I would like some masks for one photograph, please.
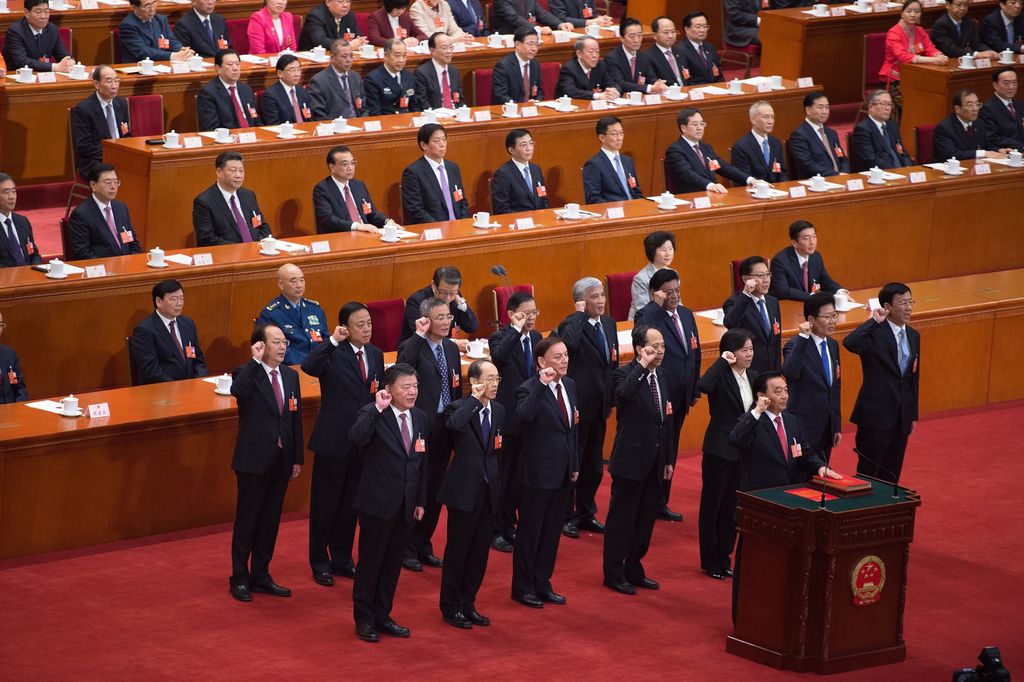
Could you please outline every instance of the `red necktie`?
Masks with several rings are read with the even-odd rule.
[[[356,353],[357,360],[359,367],[361,378],[364,384],[367,378],[366,369],[363,363],[363,352],[360,348]]]
[[[291,88],[291,100],[295,117],[295,122],[298,123],[303,121],[303,119],[297,98],[296,92],[295,88]]]
[[[631,75],[634,80],[636,79],[636,56],[630,57],[630,61]]]
[[[523,99],[520,101],[527,102],[530,98],[530,87],[529,64],[527,63],[523,68],[523,93],[524,91]]]
[[[407,419],[407,413],[403,413],[399,415],[401,423],[400,428],[403,444],[408,455],[412,441],[410,430]]]
[[[238,128],[248,128],[250,125],[243,111],[240,103],[236,95],[236,87],[233,85],[228,88],[238,122]]]
[[[1007,105],[1009,111],[1012,119],[1016,122],[1016,114],[1015,109],[1011,101]]]
[[[181,343],[177,335],[176,330],[176,320],[171,320],[169,323],[169,329],[170,335],[173,340],[176,347],[179,353],[184,360],[185,354]]]
[[[563,396],[561,384],[560,382],[556,384],[556,394],[561,416],[564,423],[568,429],[570,426],[570,421],[567,406]]]
[[[778,436],[782,449],[784,457],[788,451],[788,447],[786,435],[781,415],[775,417],[776,428]]]
[[[450,86],[448,72],[447,68],[445,68],[442,78],[442,106],[445,108],[453,108],[452,92]]]
[[[349,216],[352,222],[357,222],[360,216],[348,185],[347,182],[344,188],[346,207],[349,213]]]
[[[270,371],[272,383],[272,388],[277,405],[279,414],[283,413],[284,407],[283,393],[281,387],[278,377],[278,370],[275,369]]]
[[[107,225],[112,234],[116,244],[117,244],[120,249],[121,244],[112,214],[111,207],[109,203],[103,210]]]
[[[803,284],[805,291],[809,291],[809,282],[808,267],[808,263],[809,262],[805,261],[802,266]]]

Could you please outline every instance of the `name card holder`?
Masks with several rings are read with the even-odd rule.
[[[701,100],[705,99],[705,95],[704,90],[700,88],[697,88],[689,91],[689,96],[691,100]]]
[[[911,172],[909,176],[909,183],[912,184],[923,183],[927,181],[927,176],[926,172],[922,171],[915,172]]]
[[[491,111],[487,110],[481,111],[474,111],[473,116],[474,121],[479,122],[484,122],[492,120]]]
[[[790,198],[802,198],[807,196],[806,191],[806,187],[802,185],[798,185],[789,188],[789,194]]]
[[[203,145],[202,138],[197,136],[193,136],[191,137],[186,137],[182,138],[182,143],[185,148],[201,148]]]
[[[526,118],[531,117],[536,117],[539,115],[538,110],[536,106],[523,106],[520,112],[522,117]]]
[[[87,405],[88,418],[93,418],[110,417],[110,412],[109,405],[107,402]]]
[[[711,201],[710,197],[706,196],[696,197],[693,202],[693,207],[696,209],[706,209],[711,207]]]
[[[647,105],[657,105],[662,103],[662,98],[660,94],[646,94],[644,98],[644,103]]]
[[[424,241],[434,241],[443,239],[443,234],[441,228],[434,228],[430,229],[425,229],[420,237]]]
[[[864,188],[863,179],[851,179],[846,182],[847,190],[854,191],[863,190]]]
[[[38,83],[55,83],[57,79],[56,78],[56,73],[52,72],[41,72],[37,73]]]
[[[607,100],[599,99],[594,99],[591,104],[591,110],[596,111],[600,111],[608,109],[608,104]]]
[[[987,58],[978,58],[975,62],[976,68],[989,68],[992,66],[991,59]]]
[[[514,226],[516,230],[531,229],[535,227],[535,225],[532,217],[528,217],[524,218],[520,218],[515,220],[515,226]]]
[[[606,210],[605,218],[610,219],[624,219],[624,209],[621,207],[611,207]]]
[[[991,168],[990,164],[986,163],[976,163],[974,167],[974,175],[986,175],[991,173]]]
[[[239,143],[243,144],[247,144],[256,143],[258,140],[255,132],[250,131],[248,132],[240,132],[238,135],[238,139]]]
[[[194,254],[193,259],[193,265],[200,266],[209,265],[213,265],[213,257],[211,253],[201,253],[199,254]]]
[[[813,87],[814,83],[812,77],[802,77],[797,79],[797,87],[802,88],[806,88]]]
[[[94,266],[87,266],[85,269],[85,278],[92,278],[105,277],[107,274],[105,270],[105,266],[101,265]]]
[[[327,241],[315,241],[310,244],[312,254],[313,253],[330,253],[330,243]]]

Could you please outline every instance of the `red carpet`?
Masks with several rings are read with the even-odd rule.
[[[284,523],[273,569],[274,578],[295,590],[293,599],[279,599],[257,594],[252,605],[237,604],[227,594],[229,532],[219,528],[118,545],[105,551],[0,563],[0,657],[3,679],[225,678],[390,678],[398,675],[437,679],[555,677],[565,679],[773,680],[798,678],[726,654],[723,647],[729,624],[730,583],[707,580],[697,571],[696,528],[699,459],[693,455],[681,460],[673,507],[687,515],[684,524],[657,524],[647,573],[662,582],[662,590],[625,598],[600,586],[600,536],[563,540],[553,584],[568,597],[568,606],[533,611],[509,600],[510,556],[494,552],[478,606],[495,624],[465,633],[442,623],[437,606],[439,571],[401,575],[394,617],[414,630],[411,640],[386,639],[376,646],[359,642],[353,634],[350,581],[325,589],[312,583],[305,558],[307,524],[303,518]],[[1010,670],[1024,676],[1024,601],[1019,592],[1024,556],[1018,537],[1024,518],[1015,482],[1021,478],[1014,453],[1024,406],[1018,403],[974,413],[959,413],[924,421],[913,436],[905,472],[907,485],[920,491],[923,499],[911,555],[905,636],[909,646],[907,662],[832,677],[838,680],[946,680],[954,668],[973,665],[981,646],[998,645]],[[842,471],[852,470],[851,443],[844,443],[834,463]],[[609,481],[606,476],[599,504],[606,509]]]

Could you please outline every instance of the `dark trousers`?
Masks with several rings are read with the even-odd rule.
[[[353,587],[353,604],[355,624],[371,624],[380,627],[389,619],[401,569],[403,550],[408,542],[412,527],[412,521],[407,519],[407,511],[404,503],[391,519],[383,519],[364,513],[359,514],[360,535],[359,540],[359,555]]]
[[[829,463],[833,444],[833,436],[830,424],[826,421],[821,433],[816,434],[812,433],[807,434],[808,441],[819,455],[824,462]]]
[[[352,505],[358,486],[362,466],[355,451],[343,457],[329,457],[317,453],[314,459],[312,471],[309,526],[309,563],[314,573],[353,567],[352,551],[358,514]]]
[[[603,449],[607,422],[603,419],[581,420],[577,427],[580,458],[580,467],[578,479],[572,486],[567,503],[566,520],[579,521],[586,521],[594,518],[597,512],[595,497],[603,477],[604,467]]]
[[[641,562],[648,551],[657,513],[661,503],[659,467],[655,465],[643,481],[637,481],[618,476],[612,475],[611,496],[606,518],[603,554],[603,567],[604,577],[606,581],[639,583],[646,576]]]
[[[552,592],[550,579],[553,574],[561,533],[569,487],[568,478],[563,485],[553,491],[522,485],[520,497],[520,516],[513,557],[512,595],[517,598],[527,594]]]
[[[421,464],[427,467],[427,499],[423,518],[416,524],[405,552],[405,557],[411,559],[421,559],[434,553],[431,537],[438,523],[442,504],[436,500],[449,464],[453,446],[451,435],[444,422],[443,413],[435,416],[435,421],[427,444],[426,461]]]
[[[859,451],[857,473],[867,475],[880,480],[896,484],[900,476],[908,438],[899,427],[888,430],[871,429],[858,424],[855,438],[857,450]]]
[[[673,426],[671,446],[673,452],[678,456],[680,435],[686,416],[687,405],[684,399],[680,396],[674,396],[672,405],[673,407]],[[667,507],[670,498],[672,481],[674,480],[675,476],[671,479],[662,479],[660,483],[662,494],[662,498],[663,506]]]
[[[720,573],[731,568],[730,556],[736,541],[736,532],[735,521],[737,498],[736,492],[739,485],[740,471],[739,461],[730,461],[714,455],[704,453],[702,459],[702,484],[698,522],[700,557],[701,568],[706,571]]]
[[[264,474],[253,474],[236,471],[237,495],[236,512],[231,541],[232,567],[231,584],[250,586],[251,580],[259,581],[269,577],[269,564],[272,558],[276,542],[284,499],[291,471],[285,471],[281,452],[279,448]]]
[[[521,434],[507,434],[503,436],[502,452],[499,462],[502,486],[495,534],[503,536],[507,540],[512,541],[515,536],[521,483],[521,475],[519,470],[522,441]]]
[[[443,561],[440,596],[440,608],[443,615],[451,616],[458,612],[465,613],[475,610],[475,599],[484,577],[488,561],[490,544],[494,522],[489,485],[481,481],[473,510],[469,512],[447,506],[447,537]]]

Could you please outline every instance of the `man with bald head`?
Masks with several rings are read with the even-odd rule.
[[[260,313],[257,324],[273,324],[281,329],[289,343],[284,360],[286,364],[292,365],[301,363],[314,348],[325,341],[330,334],[325,313],[318,302],[304,297],[305,289],[305,280],[302,270],[291,262],[281,266],[277,271],[278,284],[281,294],[269,303]]]

